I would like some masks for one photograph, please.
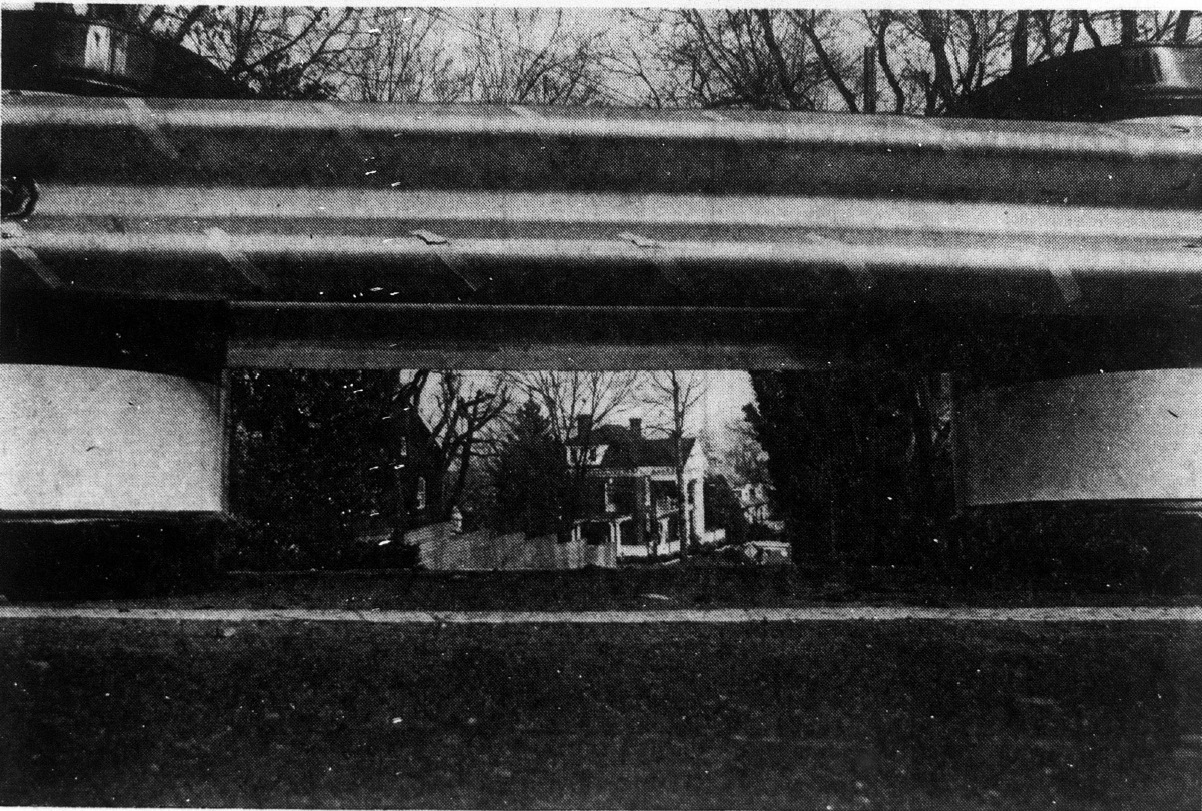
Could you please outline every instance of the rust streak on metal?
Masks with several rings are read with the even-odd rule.
[[[226,261],[235,270],[249,283],[260,290],[266,291],[271,289],[272,285],[269,279],[249,260],[245,254],[234,246],[234,241],[228,233],[218,227],[209,227],[204,232],[211,245]]]
[[[48,287],[52,289],[60,289],[65,286],[59,276],[44,263],[34,250],[25,243],[27,238],[24,229],[18,224],[14,222],[5,222],[2,226],[3,241],[0,246],[8,250],[14,255],[27,267]]]
[[[158,119],[161,113],[151,109],[141,97],[128,97],[123,99],[125,105],[129,113],[130,122],[144,135],[154,148],[164,156],[173,161],[178,161],[181,157],[179,151],[166,135]]]
[[[451,242],[447,237],[425,230],[417,230],[409,233],[426,245],[432,247],[432,253],[439,259],[441,263],[466,285],[471,292],[476,292],[484,286],[484,281],[471,271],[463,257],[452,247]]]

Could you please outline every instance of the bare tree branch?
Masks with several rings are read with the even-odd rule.
[[[859,112],[856,95],[847,85],[823,44],[822,39],[818,34],[815,26],[816,12],[791,12],[794,18],[801,29],[809,38],[824,72],[835,86],[850,112]]]
[[[938,12],[927,10],[917,12],[922,25],[923,34],[935,63],[935,74],[929,85],[931,91],[928,95],[927,115],[932,115],[936,110],[933,102],[937,101],[945,108],[951,105],[953,100],[951,68],[947,52],[947,31],[945,18]]]
[[[684,436],[687,422],[706,394],[705,378],[700,374],[673,370],[652,373],[647,382],[644,404],[665,411],[669,421],[667,430],[673,443],[673,458],[676,480],[676,503],[681,519],[677,527],[682,557],[687,557],[689,544],[703,533],[705,528],[692,526],[692,513],[688,510],[689,502],[685,479],[685,468],[687,460],[684,448]]]
[[[1188,42],[1188,36],[1190,24],[1195,12],[1192,10],[1183,10],[1178,13],[1173,29],[1172,41],[1177,44],[1184,44]]]
[[[889,28],[894,19],[892,11],[882,11],[880,12],[864,12],[865,20],[870,32],[873,36],[876,50],[876,58],[884,76],[894,95],[894,112],[900,114],[905,110],[906,94],[890,63],[888,49],[886,45],[886,36]]]
[[[1099,48],[1104,46],[1101,38],[1092,23],[1092,14],[1087,11],[1080,11],[1076,13],[1082,26],[1091,40],[1093,46]]]
[[[196,6],[191,9],[183,18],[170,37],[170,41],[177,45],[181,44],[191,31],[192,27],[209,11],[209,7],[205,6]]]
[[[774,33],[771,16],[767,10],[760,10],[756,12],[762,27],[766,46],[775,64],[777,81],[793,109],[803,109],[804,103],[795,91],[795,81],[791,79],[784,55]]]

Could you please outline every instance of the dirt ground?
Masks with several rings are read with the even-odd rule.
[[[792,566],[668,566],[552,572],[436,572],[417,570],[387,570],[227,573],[209,582],[178,589],[172,595],[115,600],[74,600],[70,604],[115,604],[127,607],[195,608],[335,608],[452,611],[651,610],[663,608],[785,608],[832,604],[951,606],[1158,605],[1201,605],[1202,595],[1169,596],[1123,592],[1021,589],[964,591],[921,572],[886,567],[838,579],[811,574]],[[39,603],[59,606],[68,602],[59,600]]]
[[[1196,623],[1046,624],[915,622],[741,625],[475,626],[31,620],[9,620],[0,623],[0,796],[2,804],[210,806],[956,809],[1065,808],[1197,809],[1202,792],[1202,628]]]

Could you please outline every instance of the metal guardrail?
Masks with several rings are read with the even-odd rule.
[[[1198,209],[1202,202],[1198,168],[1202,155],[1202,124],[1181,119],[1132,125],[994,121],[827,114],[440,106],[19,96],[6,99],[3,131],[4,161],[50,183],[155,186],[233,186],[277,188],[426,189],[647,193],[762,194],[1012,202]]]
[[[799,336],[770,311],[819,314],[823,332],[863,329],[848,313],[904,311],[1025,317],[1093,313],[1194,312],[1202,299],[1202,122],[1182,118],[1125,125],[710,111],[581,110],[17,96],[4,99],[3,172],[37,180],[41,192],[33,215],[6,224],[2,285],[11,292],[57,289],[107,295],[231,301],[234,308],[233,357],[281,364],[317,335],[329,364],[339,352],[358,359],[354,344],[384,349],[390,339],[450,352],[472,315],[441,312],[427,333],[404,333],[401,305],[480,306],[505,323],[520,326],[522,307],[617,307],[628,324],[650,324],[644,342],[609,336],[634,348],[707,341],[733,357],[749,345],[774,365],[787,361],[770,346],[798,346]],[[719,314],[672,333],[671,318],[646,308],[742,308],[767,315],[746,329]],[[599,337],[561,323],[559,335],[528,336],[554,348],[548,363]]]

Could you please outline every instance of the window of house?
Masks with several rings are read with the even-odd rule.
[[[569,464],[574,465],[597,465],[601,461],[603,448],[599,446],[586,448],[580,447],[571,447],[567,448]]]
[[[424,477],[418,477],[416,483],[414,502],[414,506],[415,510],[425,510],[427,501],[426,480]]]

